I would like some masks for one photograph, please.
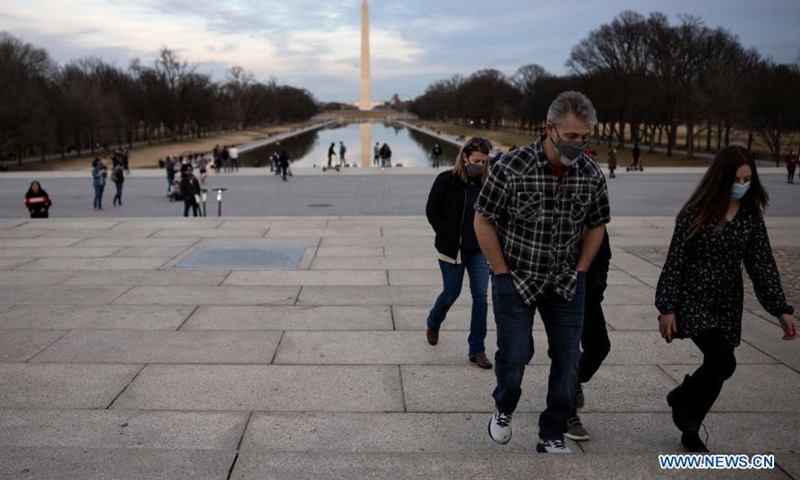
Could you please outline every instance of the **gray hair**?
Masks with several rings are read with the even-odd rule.
[[[571,113],[581,121],[593,126],[597,124],[597,117],[595,109],[591,101],[587,96],[580,92],[574,91],[566,91],[559,94],[553,101],[548,109],[547,120],[559,125],[563,123],[568,113]]]

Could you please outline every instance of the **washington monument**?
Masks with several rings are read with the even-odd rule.
[[[361,11],[361,61],[360,84],[360,103],[359,101],[360,110],[372,110],[371,91],[370,57],[369,36],[369,7],[366,0],[363,0]]]

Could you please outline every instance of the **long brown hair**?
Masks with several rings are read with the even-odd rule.
[[[690,211],[697,210],[697,214],[690,225],[686,237],[686,241],[690,239],[710,223],[715,222],[715,233],[721,232],[724,227],[732,191],[736,176],[736,172],[742,165],[748,165],[752,171],[750,188],[740,201],[742,206],[750,206],[763,213],[768,204],[769,196],[760,181],[755,163],[747,150],[738,146],[729,146],[719,151],[694,192],[678,214],[678,218]]]
[[[454,173],[459,176],[463,182],[467,182],[467,170],[465,164],[464,156],[468,157],[474,152],[478,151],[487,155],[487,158],[484,171],[481,176],[481,183],[484,184],[489,174],[490,163],[491,159],[488,157],[492,147],[490,142],[480,137],[473,137],[461,148],[455,162]]]

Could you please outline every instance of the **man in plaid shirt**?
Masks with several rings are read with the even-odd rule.
[[[563,92],[552,102],[547,115],[546,134],[533,143],[508,153],[494,165],[476,204],[475,229],[482,250],[491,266],[493,277],[492,291],[498,350],[495,357],[497,385],[493,395],[497,408],[489,424],[489,434],[497,443],[506,444],[511,438],[511,417],[519,401],[524,370],[534,354],[532,332],[534,313],[538,308],[548,339],[551,362],[546,409],[540,414],[538,453],[572,453],[563,441],[568,419],[572,412],[577,385],[584,312],[585,274],[601,244],[610,215],[606,182],[600,168],[582,153],[592,129],[597,122],[596,113],[590,99],[578,92]]]

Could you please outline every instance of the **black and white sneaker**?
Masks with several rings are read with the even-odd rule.
[[[536,447],[536,451],[539,453],[549,453],[564,454],[568,454],[572,453],[572,452],[563,440],[542,440],[540,439]]]
[[[488,426],[488,432],[493,441],[499,444],[505,445],[510,441],[512,433],[511,424],[512,414],[507,414],[503,413],[496,409]]]

